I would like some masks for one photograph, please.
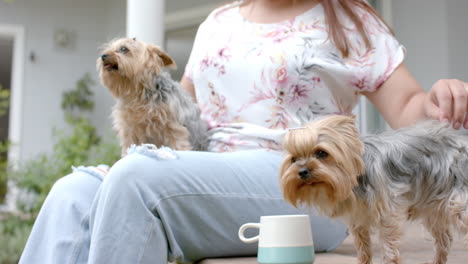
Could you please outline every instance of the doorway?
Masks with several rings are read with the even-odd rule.
[[[8,154],[7,143],[9,139],[9,133],[10,97],[11,84],[12,76],[13,50],[14,40],[12,36],[0,36],[0,203],[3,203],[7,192],[7,187],[8,181],[7,174]]]
[[[2,88],[9,91],[8,104],[5,112],[0,117],[0,142],[8,141],[10,144],[8,148],[0,148],[0,210],[6,208],[6,210],[15,206],[15,201],[11,199],[7,198],[4,205],[2,201],[7,190],[8,182],[5,171],[7,164],[9,168],[16,168],[21,160],[21,144],[23,92],[23,85],[25,49],[25,28],[21,25],[0,25],[0,84]]]
[[[8,36],[0,36],[0,85],[1,89],[9,92],[11,88],[12,65],[13,53],[13,38]],[[0,142],[8,140],[9,122],[9,106],[0,105]],[[1,96],[0,100],[4,100]]]

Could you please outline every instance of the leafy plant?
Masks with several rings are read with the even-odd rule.
[[[0,140],[0,204],[4,202],[5,196],[7,192],[7,184],[8,180],[7,171],[7,160],[8,146],[8,142]],[[5,89],[0,85],[0,117],[1,117],[8,113],[10,93],[9,90]]]
[[[74,90],[68,91],[63,93],[61,107],[65,114],[65,119],[69,124],[73,125],[75,120],[83,117],[84,112],[91,112],[94,108],[94,103],[92,100],[93,93],[89,87],[95,84],[95,83],[89,74],[85,74],[81,79],[77,81],[76,87]]]
[[[8,142],[6,141],[0,141],[0,205],[4,202],[7,191],[8,176],[7,169],[7,160]]]
[[[10,92],[9,90],[5,89],[0,85],[0,116],[2,116],[6,114],[8,110],[9,106]]]
[[[0,245],[2,246],[2,250],[0,250],[0,264],[13,264],[18,263],[21,251],[18,251],[23,249],[27,239],[32,227],[33,222],[33,218],[26,219],[22,217],[16,215],[12,215],[0,221],[0,233],[2,234],[0,237]]]
[[[19,186],[38,195],[36,203],[29,207],[32,214],[39,211],[43,201],[54,183],[61,177],[70,173],[72,166],[100,164],[107,164],[112,165],[120,156],[119,146],[114,136],[108,136],[104,141],[97,133],[97,131],[87,116],[93,110],[94,106],[92,99],[93,93],[89,87],[95,83],[87,73],[84,77],[77,81],[76,88],[73,90],[65,92],[62,97],[62,109],[64,113],[65,122],[69,125],[69,129],[60,131],[54,130],[54,138],[56,139],[53,148],[53,152],[49,155],[39,155],[35,159],[28,161],[22,165],[20,170],[15,171],[13,174]]]

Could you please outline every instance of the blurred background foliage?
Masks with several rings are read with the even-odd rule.
[[[7,141],[0,140],[0,204],[4,202],[5,197],[7,190],[7,161],[8,145]],[[0,85],[0,117],[8,113],[10,92],[9,90],[5,89]]]

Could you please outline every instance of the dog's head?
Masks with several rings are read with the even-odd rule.
[[[287,153],[280,170],[280,182],[285,200],[294,205],[305,203],[310,206],[312,204],[325,211],[337,203],[346,200],[353,194],[352,190],[358,183],[356,178],[364,172],[364,164],[362,160],[363,145],[359,138],[354,117],[336,115],[327,117],[309,124],[306,127],[289,131],[285,137],[284,146]]]
[[[146,85],[151,85],[154,78],[158,76],[162,69],[166,67],[175,68],[175,63],[171,57],[157,46],[145,43],[134,38],[122,38],[110,42],[103,47],[100,57],[97,60],[97,68],[100,74],[101,79],[104,85],[110,89],[114,96],[119,97],[122,91],[121,87],[126,87],[131,86],[135,87],[139,84]],[[127,90],[127,93],[132,92]]]

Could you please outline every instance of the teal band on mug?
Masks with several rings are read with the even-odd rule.
[[[257,259],[260,264],[311,264],[314,262],[315,258],[314,250],[313,246],[308,246],[304,247],[258,247],[258,255]]]

